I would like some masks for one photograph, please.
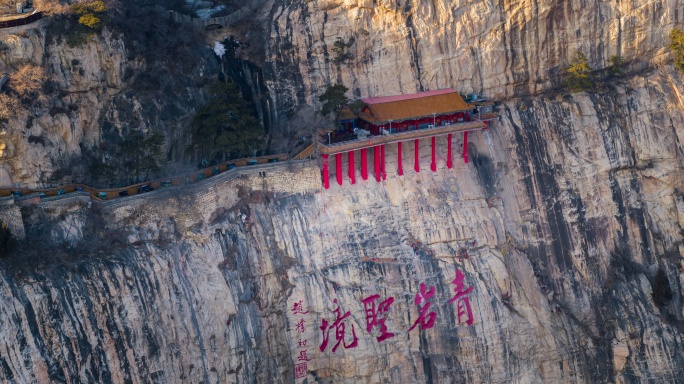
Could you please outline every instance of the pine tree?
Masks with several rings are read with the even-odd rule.
[[[323,94],[319,97],[319,101],[323,102],[322,111],[322,115],[327,115],[333,112],[339,112],[341,108],[349,102],[349,101],[345,94],[348,90],[348,88],[341,84],[337,84],[328,87]]]
[[[148,179],[151,173],[158,172],[161,168],[164,139],[163,135],[159,133],[154,133],[147,137],[141,132],[135,132],[127,137],[120,145],[120,155],[125,170],[135,183],[138,181],[141,174],[145,173],[144,180]]]
[[[199,109],[193,118],[191,125],[192,141],[187,150],[192,151],[197,151],[204,157],[208,159],[224,158],[229,154],[234,157],[246,155],[261,145],[264,131],[259,121],[255,118],[249,105],[241,96],[237,87],[234,83],[217,82],[210,85],[209,92],[211,97],[208,103]]]

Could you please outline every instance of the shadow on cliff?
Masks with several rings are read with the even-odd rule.
[[[60,269],[65,268],[73,272],[77,271],[82,264],[105,258],[111,258],[121,254],[130,247],[123,231],[108,228],[106,219],[97,204],[90,207],[83,203],[76,211],[66,212],[56,212],[50,208],[46,209],[34,206],[26,206],[21,208],[26,234],[24,239],[13,239],[11,248],[1,255],[0,266],[7,272],[19,279],[39,273],[47,273],[56,268]]]
[[[497,177],[494,165],[491,158],[483,153],[479,152],[477,147],[472,143],[468,149],[468,155],[477,171],[478,177],[485,193],[487,199],[491,198],[497,195],[496,189]]]

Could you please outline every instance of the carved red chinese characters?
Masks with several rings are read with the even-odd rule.
[[[300,363],[295,365],[294,374],[295,379],[306,377],[307,373],[307,364],[305,361],[304,363]]]
[[[304,311],[303,308],[303,303],[302,305],[303,300],[299,300],[301,301],[296,302],[293,304],[292,313],[295,314],[306,314],[310,312],[308,311]]]
[[[305,331],[304,319],[301,319],[296,325],[296,330],[300,333],[304,333]]]
[[[302,350],[301,352],[300,350],[300,354],[298,358],[299,361],[310,361],[311,359],[307,357],[307,352],[306,350]]]
[[[428,329],[433,327],[436,319],[436,313],[428,311],[432,303],[428,301],[434,296],[435,291],[435,287],[433,286],[428,290],[425,284],[421,282],[420,287],[420,292],[416,294],[414,302],[419,308],[419,317],[409,329],[409,332],[420,324],[420,329]]]
[[[390,307],[395,298],[391,297],[379,303],[376,308],[375,302],[380,298],[380,295],[376,294],[368,297],[362,300],[366,315],[367,332],[371,332],[374,327],[379,326],[380,335],[377,337],[377,341],[381,342],[394,336],[395,333],[387,332],[387,327],[385,324],[386,319],[384,315],[389,311]]]
[[[297,379],[306,377],[308,371],[307,362],[312,359],[308,357],[308,353],[306,349],[307,344],[307,340],[299,338],[297,346],[297,349],[301,349],[297,358],[298,363],[294,366],[294,378]],[[294,303],[291,311],[293,315],[299,315],[301,316],[309,313],[309,310],[305,311],[302,303],[303,299]],[[305,320],[302,318],[296,323],[295,328],[298,333],[305,333]]]
[[[329,323],[326,319],[322,319],[322,323],[320,328],[322,332],[323,341],[319,348],[321,352],[324,352],[328,343],[330,331],[334,328],[335,332],[336,344],[333,346],[332,351],[334,353],[341,343],[346,349],[357,347],[358,343],[358,339],[355,333],[354,324],[351,325],[351,332],[352,342],[348,344],[345,343],[346,327],[344,320],[350,316],[350,311],[345,312],[345,314],[341,316],[341,310],[338,304],[337,308],[333,311],[336,315],[336,319],[333,323]],[[337,299],[335,299],[333,303],[337,304]]]
[[[463,281],[465,277],[461,271],[457,270],[456,275],[454,279],[451,284],[455,285],[454,292],[456,293],[454,297],[448,301],[451,303],[455,301],[457,302],[457,311],[458,323],[461,323],[461,319],[463,315],[467,315],[466,325],[472,325],[473,321],[473,317],[471,308],[467,294],[471,292],[475,288],[471,287],[465,288]]]

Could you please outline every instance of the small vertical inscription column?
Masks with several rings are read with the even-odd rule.
[[[322,154],[322,173],[323,185],[325,189],[329,189],[329,171],[328,158],[328,154]]]

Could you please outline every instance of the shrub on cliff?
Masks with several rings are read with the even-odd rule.
[[[609,68],[609,72],[611,75],[618,76],[622,75],[623,69],[625,65],[625,61],[623,57],[619,55],[614,55],[610,57],[611,66]]]
[[[78,23],[94,30],[99,30],[102,25],[102,18],[106,8],[104,2],[99,0],[98,0],[87,3],[75,4],[71,7],[74,13],[79,16]]]
[[[587,58],[583,53],[577,52],[569,67],[566,68],[567,71],[566,82],[569,88],[574,92],[579,92],[589,90],[593,85],[593,80],[590,67],[589,67]]]
[[[319,101],[323,102],[322,109],[322,115],[328,115],[332,112],[338,113],[341,108],[349,102],[349,101],[345,94],[348,90],[348,88],[341,84],[336,84],[332,86],[329,86],[321,96],[319,96]]]
[[[684,31],[676,28],[671,30],[669,35],[670,41],[669,47],[672,52],[674,56],[675,61],[674,63],[677,68],[684,71]]]
[[[91,1],[74,4],[69,7],[67,12],[53,12],[54,15],[50,18],[50,23],[47,28],[48,35],[50,40],[54,37],[59,44],[64,36],[69,47],[77,47],[83,44],[87,41],[88,37],[100,32],[106,21],[110,20],[110,14],[120,13],[121,5],[118,0],[110,0],[106,2],[99,0]]]
[[[192,141],[187,151],[197,153],[204,159],[213,160],[246,155],[259,148],[261,144],[264,131],[260,123],[255,117],[249,105],[242,97],[237,86],[233,83],[215,82],[209,86],[210,101],[199,109],[193,118],[191,125]]]
[[[335,57],[333,58],[333,62],[338,66],[344,62],[352,57],[351,53],[347,52],[348,48],[352,46],[355,40],[352,36],[348,43],[341,39],[343,38],[338,37],[334,43],[332,49],[333,53],[335,53]]]
[[[9,120],[11,117],[15,116],[20,106],[20,104],[17,99],[9,96],[3,93],[0,93],[0,120]]]

